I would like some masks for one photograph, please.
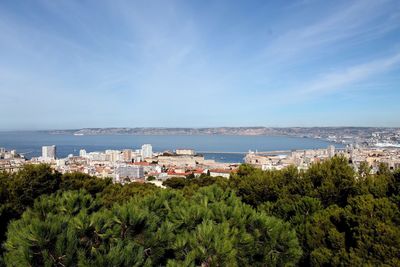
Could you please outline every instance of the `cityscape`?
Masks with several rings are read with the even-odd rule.
[[[0,267],[326,267],[400,267],[400,0],[252,0],[183,1],[179,0],[1,0],[0,5]]]
[[[15,150],[8,151],[4,148],[0,148],[0,170],[15,172],[22,168],[24,164],[50,164],[54,170],[64,173],[80,172],[101,178],[111,178],[116,183],[139,182],[149,182],[161,186],[164,181],[173,177],[181,177],[186,178],[190,176],[198,177],[202,174],[207,174],[213,177],[219,177],[229,178],[231,173],[235,173],[242,162],[220,162],[211,159],[207,159],[201,154],[190,148],[178,148],[173,151],[153,151],[152,144],[143,144],[139,149],[111,150],[88,152],[83,148],[79,150],[79,155],[70,154],[65,158],[58,158],[56,145],[42,146],[42,156],[27,159]],[[344,148],[335,148],[334,144],[324,148],[298,150],[264,151],[253,151],[249,150],[243,159],[243,163],[249,164],[262,170],[281,170],[290,166],[294,166],[299,170],[306,170],[313,164],[339,156],[346,158],[356,172],[363,162],[368,164],[371,174],[377,172],[381,164],[385,164],[392,170],[400,168],[400,149],[397,144],[400,130],[395,129],[392,131],[382,130],[371,133],[371,137],[364,137],[360,134],[361,145],[356,143],[347,144]],[[345,143],[353,137],[346,132],[339,135],[347,139],[339,140],[332,136],[328,138],[334,138],[337,143]],[[319,130],[318,132],[330,132],[327,130]],[[375,146],[367,146],[370,141]],[[322,135],[313,138],[322,138]]]

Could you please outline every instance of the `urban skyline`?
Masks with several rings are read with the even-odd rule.
[[[282,170],[286,168],[295,167],[298,171],[306,170],[315,164],[337,157],[345,157],[357,173],[361,167],[369,166],[371,173],[378,173],[381,164],[386,164],[389,169],[394,170],[400,168],[400,150],[395,147],[371,147],[350,144],[338,149],[332,143],[325,148],[272,151],[259,152],[250,150],[243,154],[243,160],[236,162],[223,162],[208,158],[191,148],[175,148],[174,150],[154,151],[151,144],[143,144],[141,148],[107,149],[103,151],[88,151],[82,147],[77,155],[71,154],[65,157],[59,157],[56,152],[56,146],[42,146],[42,152],[41,156],[28,159],[22,154],[15,150],[8,150],[0,147],[0,171],[15,172],[30,164],[48,164],[61,173],[83,173],[102,178],[112,178],[115,183],[144,182],[153,183],[163,188],[163,182],[171,178],[182,177],[180,178],[196,177],[206,174],[212,177],[223,177],[229,179],[231,174],[237,171],[241,163],[245,163],[263,170]]]
[[[13,1],[3,1],[0,5],[0,104],[2,111],[0,130],[61,129],[96,127],[177,127],[252,126],[375,126],[400,127],[399,84],[400,47],[399,1],[360,1],[337,1],[328,4],[324,1],[293,1],[283,4],[279,1],[234,2],[156,1],[151,2],[105,1],[40,1],[20,3]]]
[[[400,0],[270,0],[238,1],[220,0],[42,0],[26,1],[2,0],[0,6],[0,266],[278,266],[400,266]]]

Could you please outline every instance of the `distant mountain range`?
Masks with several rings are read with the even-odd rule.
[[[360,127],[288,127],[284,128],[270,127],[219,127],[197,128],[173,128],[151,127],[138,127],[134,128],[89,128],[65,130],[57,130],[45,131],[52,134],[94,135],[245,135],[249,136],[260,135],[278,135],[295,136],[319,138],[327,138],[330,136],[369,136],[375,132],[394,132],[399,131],[399,128]]]
[[[58,130],[48,131],[49,133],[54,134],[63,134],[86,135],[154,135],[267,135],[280,134],[272,128],[260,127],[226,127],[204,128],[173,128],[151,127],[138,127],[136,128],[89,128],[70,130]]]

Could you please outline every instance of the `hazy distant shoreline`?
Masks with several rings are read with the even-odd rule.
[[[140,127],[130,128],[126,127],[102,128],[90,128],[63,130],[50,130],[42,132],[54,135],[69,135],[82,136],[105,135],[121,135],[144,136],[214,136],[218,135],[223,136],[277,136],[318,139],[340,144],[361,144],[365,146],[374,146],[378,143],[392,143],[399,146],[400,128],[388,127],[280,127],[267,127],[258,126],[254,127],[221,127],[187,128],[171,127]]]
[[[55,130],[45,130],[40,132],[46,132],[52,134],[62,134],[85,135],[167,135],[250,135],[270,135],[297,136],[312,137],[309,135],[316,135],[326,133],[342,133],[352,134],[362,132],[367,133],[375,131],[383,131],[397,128],[381,127],[284,127],[280,128],[276,127],[218,127],[196,128],[183,128],[173,127],[175,128],[151,127],[117,128],[89,128],[77,129]]]

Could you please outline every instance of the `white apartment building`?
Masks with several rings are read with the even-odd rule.
[[[144,144],[143,146],[142,144],[141,154],[144,160],[146,158],[151,158],[153,156],[152,145],[150,144]]]
[[[56,158],[56,146],[54,145],[50,146],[42,146],[42,159],[47,160],[57,159]]]
[[[106,150],[105,153],[107,156],[107,158],[106,159],[112,162],[123,161],[123,155],[121,151],[119,150]]]
[[[85,149],[80,149],[79,155],[81,156],[79,157],[86,157],[87,155],[87,153]]]
[[[178,155],[195,155],[195,151],[192,149],[176,149],[175,153]]]
[[[124,182],[126,178],[127,179],[130,181],[136,179],[143,178],[144,176],[144,169],[142,166],[132,165],[120,165],[116,167],[115,171],[116,177],[116,181],[119,182]]]

